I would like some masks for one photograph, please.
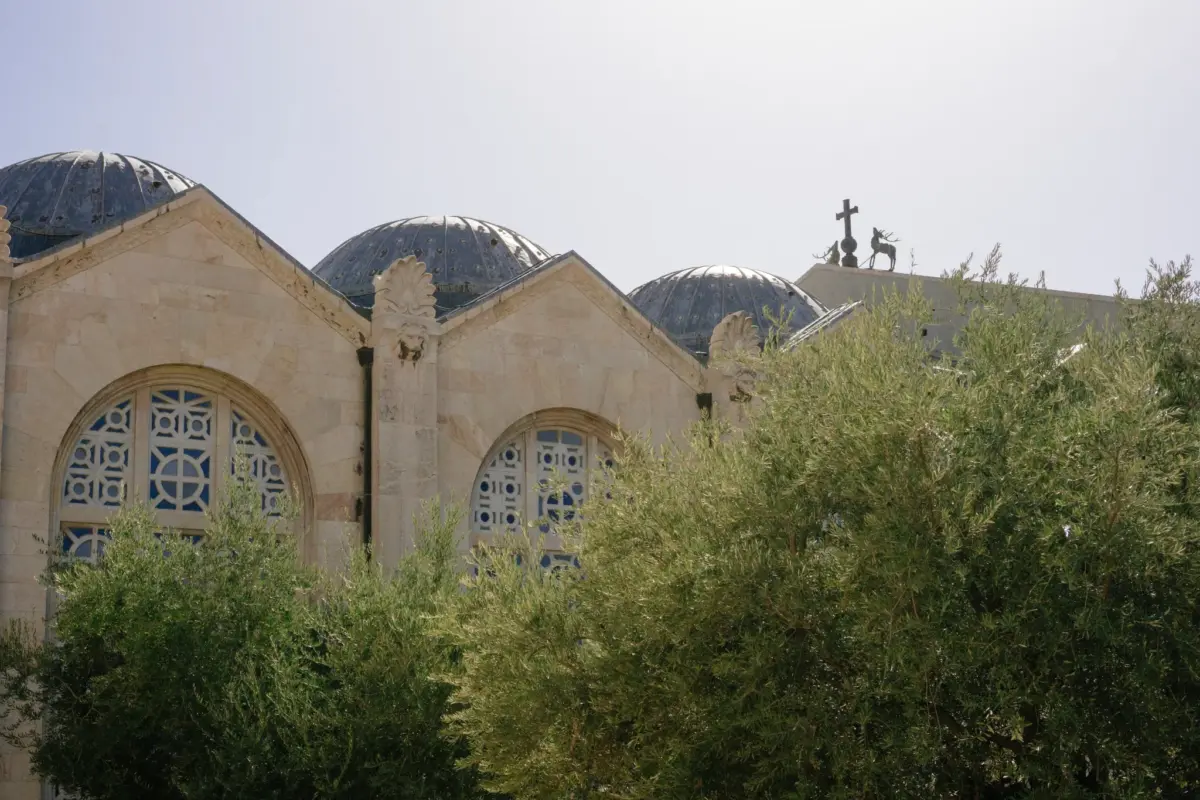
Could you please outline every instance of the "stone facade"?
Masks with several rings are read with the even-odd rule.
[[[358,536],[354,505],[362,490],[363,390],[355,352],[367,334],[365,320],[338,305],[342,302],[282,259],[267,263],[246,227],[204,192],[198,192],[106,236],[15,267],[4,339],[3,444],[0,453],[0,615],[40,621],[47,611],[47,593],[37,580],[47,563],[44,541],[54,541],[63,482],[63,454],[114,393],[162,380],[222,393],[253,412],[262,426],[274,432],[271,443],[288,466],[289,477],[300,486],[305,557],[322,564],[337,563]],[[39,797],[23,754],[6,753],[0,761],[0,798]],[[9,292],[9,281],[0,275],[0,292]]]
[[[0,616],[43,622],[48,612],[48,594],[38,581],[62,528],[72,466],[95,421],[124,396],[141,398],[131,424],[146,426],[154,387],[179,386],[217,399],[207,424],[240,412],[253,417],[299,494],[304,558],[335,569],[351,546],[361,546],[365,516],[373,520],[373,549],[384,564],[393,564],[414,541],[413,515],[432,497],[468,505],[484,461],[502,437],[519,428],[547,424],[610,440],[618,425],[664,437],[701,417],[696,397],[705,387],[704,367],[648,322],[577,255],[562,256],[521,284],[437,321],[423,263],[400,260],[376,280],[380,299],[369,321],[200,186],[164,206],[105,232],[14,265],[0,262],[0,361],[3,443],[0,449]],[[0,799],[41,797],[24,753],[0,753]],[[145,432],[115,458],[129,458],[135,494],[153,481],[154,455],[146,457]],[[476,542],[469,513],[463,523],[461,550]],[[218,437],[216,468],[230,460],[230,445]],[[163,524],[187,526],[187,514],[162,512]],[[106,509],[83,509],[79,518],[102,524]],[[370,364],[370,426],[366,419],[365,364]]]
[[[710,366],[680,347],[575,252],[551,258],[515,281],[439,318],[426,266],[414,257],[399,259],[375,279],[376,301],[370,321],[200,185],[142,216],[13,265],[0,239],[0,616],[44,623],[50,606],[38,578],[69,522],[101,527],[110,507],[76,501],[117,486],[97,472],[112,466],[141,500],[180,475],[169,469],[213,471],[203,503],[216,502],[235,446],[247,442],[298,491],[303,556],[333,570],[369,534],[376,558],[391,566],[412,546],[422,503],[435,498],[467,506],[460,533],[462,552],[544,512],[566,514],[585,497],[588,471],[619,456],[617,430],[639,432],[660,443],[711,412],[740,421],[753,392],[753,367],[742,357],[757,350],[762,336],[746,313],[730,313],[712,335]],[[882,281],[900,284],[908,277],[817,265],[798,284],[828,306],[869,295]],[[24,753],[0,752],[0,799],[41,797]],[[207,432],[212,451],[188,461],[170,448],[194,426]],[[542,483],[553,467],[581,477],[556,495]],[[179,506],[159,514],[164,525],[189,527],[198,513]],[[1109,308],[1098,298],[1080,298],[1093,316]],[[551,533],[544,542],[549,552],[563,546]],[[201,411],[184,409],[189,391]],[[558,551],[548,558],[568,562],[572,554]]]

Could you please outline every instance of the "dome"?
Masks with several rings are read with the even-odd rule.
[[[652,322],[670,334],[686,349],[701,356],[707,355],[710,337],[718,323],[731,312],[744,311],[749,314],[763,337],[771,330],[772,324],[764,309],[774,318],[790,315],[789,326],[792,331],[801,329],[826,311],[820,304],[793,284],[777,276],[757,270],[723,265],[710,265],[676,271],[642,285],[630,293],[630,299]]]
[[[163,204],[195,185],[191,180],[156,163],[118,154],[87,151],[48,154],[0,168],[0,204],[8,208],[6,217],[11,223],[11,255],[15,258],[28,258],[77,237],[91,235]]]
[[[426,216],[404,219],[377,226],[347,240],[322,260],[314,269],[314,273],[357,306],[371,307],[374,299],[373,279],[399,257],[415,256],[426,265],[433,278],[439,314],[464,305],[479,296],[518,277],[550,255],[535,243],[507,228],[471,218],[448,216]]]

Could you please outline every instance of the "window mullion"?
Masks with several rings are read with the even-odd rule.
[[[598,439],[595,435],[590,435],[585,438],[585,449],[584,456],[585,460],[584,479],[583,483],[584,489],[582,501],[586,503],[591,494],[592,484],[594,479],[600,451]]]
[[[232,413],[230,400],[225,396],[216,397],[216,415],[214,436],[215,440],[213,485],[214,495],[218,503],[223,499],[226,488],[226,483],[232,472]]]
[[[150,387],[142,387],[136,392],[134,404],[134,416],[131,445],[132,449],[133,471],[132,485],[128,490],[134,502],[148,502],[150,494],[149,485],[150,459]]]
[[[527,532],[529,523],[536,521],[538,493],[539,489],[537,481],[536,465],[536,437],[531,429],[522,434],[524,441],[525,494],[525,516],[522,522]]]

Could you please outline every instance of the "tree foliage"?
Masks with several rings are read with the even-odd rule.
[[[1200,460],[1195,369],[1200,335],[1186,263],[1154,275],[1145,301],[1128,310],[1123,332],[1081,330],[1044,296],[997,279],[994,252],[980,285],[959,281],[967,317],[953,366],[932,361],[921,333],[931,309],[918,295],[894,296],[800,348],[769,350],[757,366],[760,403],[741,433],[701,425],[688,440],[656,450],[637,437],[627,440],[608,501],[587,506],[580,573],[545,575],[520,568],[503,547],[481,555],[480,576],[441,620],[442,631],[462,649],[451,725],[471,742],[469,761],[488,774],[488,787],[522,798],[954,798],[1186,797],[1200,782],[1200,555],[1194,474]]]
[[[7,738],[31,748],[35,771],[73,795],[97,800],[151,798],[467,798],[480,796],[473,773],[454,766],[465,753],[463,743],[440,735],[448,688],[428,676],[444,669],[451,653],[429,633],[426,618],[458,582],[450,520],[432,514],[423,543],[388,580],[359,554],[342,573],[324,575],[301,566],[290,531],[281,536],[260,513],[258,492],[247,480],[219,507],[199,544],[177,534],[159,534],[149,511],[139,507],[124,509],[112,522],[113,537],[98,565],[65,564],[51,576],[58,599],[50,643],[42,644],[29,626],[13,625],[0,640],[0,700],[17,721]]]

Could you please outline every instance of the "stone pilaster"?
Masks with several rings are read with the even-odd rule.
[[[376,293],[372,316],[374,407],[374,554],[389,569],[414,545],[422,502],[435,496],[437,489],[437,353],[439,326],[435,319],[434,286],[424,264],[411,257],[395,261],[375,279]]]
[[[2,431],[4,417],[8,339],[9,300],[13,274],[13,266],[10,256],[10,245],[11,237],[8,231],[11,224],[6,218],[7,208],[0,205],[0,431]]]

